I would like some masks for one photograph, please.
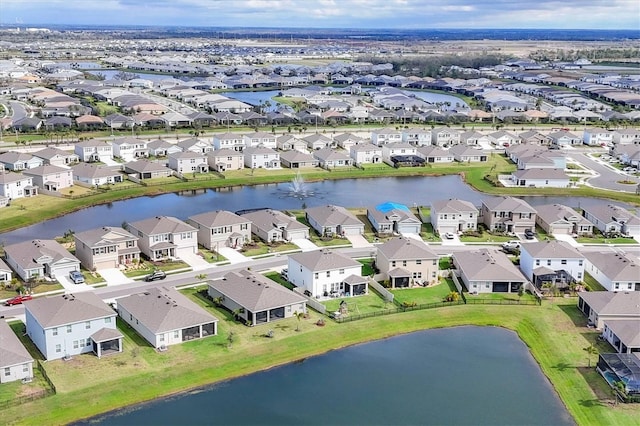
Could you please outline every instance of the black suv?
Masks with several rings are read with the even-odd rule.
[[[526,231],[525,229],[524,235],[526,239],[533,239],[535,237],[535,233],[532,230],[528,229]]]
[[[152,273],[148,275],[143,279],[148,282],[158,280],[162,280],[166,278],[166,273],[161,270],[157,270]]]

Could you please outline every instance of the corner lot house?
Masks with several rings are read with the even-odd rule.
[[[367,293],[367,283],[357,279],[359,283],[355,285],[349,284],[352,276],[361,277],[362,269],[362,264],[341,253],[327,250],[318,250],[293,254],[288,257],[288,278],[291,283],[308,291],[314,297],[319,298],[362,295]]]
[[[121,265],[127,265],[139,260],[140,256],[140,250],[137,245],[138,238],[123,229],[119,227],[108,227],[104,227],[98,228],[74,234],[75,246],[76,249],[75,254],[85,268],[93,271],[98,269],[113,268],[117,268]]]
[[[616,252],[585,252],[586,261],[585,270],[605,288],[610,291],[640,291],[640,260],[632,255]]]
[[[528,229],[535,230],[536,210],[524,201],[518,198],[510,197],[495,197],[497,198],[484,199],[482,202],[481,213],[482,221],[491,232],[506,232],[521,233]]]
[[[527,187],[547,188],[551,187],[556,188],[565,188],[570,186],[570,178],[562,169],[540,168],[531,168],[529,169],[517,170],[512,172],[511,179],[514,185],[518,186]]]
[[[435,284],[438,279],[438,255],[434,252],[424,243],[411,238],[399,237],[390,240],[379,246],[376,257],[376,266],[389,282],[392,288],[400,288],[409,287],[413,285],[420,285]]]
[[[142,253],[151,260],[154,261],[179,257],[183,254],[197,253],[197,230],[190,225],[174,217],[166,216],[158,216],[135,222],[127,223],[126,228],[131,234],[139,238],[138,245]]]
[[[19,173],[0,173],[0,195],[9,199],[15,199],[37,195],[37,187],[33,186],[33,178]]]
[[[33,376],[33,359],[4,319],[0,321],[0,342],[3,342],[0,346],[0,384],[25,379],[31,379]]]
[[[279,241],[290,241],[296,239],[305,239],[309,237],[309,228],[296,220],[296,218],[287,215],[279,211],[270,209],[265,209],[244,213],[240,215],[251,222],[251,232],[259,238],[266,242]]]
[[[609,344],[615,349],[617,353],[626,354],[630,354],[634,353],[640,357],[640,318],[636,319],[626,320],[604,320],[604,329],[602,335]]]
[[[442,200],[431,202],[430,220],[434,230],[441,235],[449,232],[453,233],[458,232],[473,231],[477,230],[478,213],[478,209],[470,202],[458,199],[451,199],[447,200]]]
[[[377,234],[401,234],[406,233],[419,234],[423,223],[404,205],[391,202],[387,202],[367,209],[367,216],[374,229]]]
[[[226,274],[222,280],[213,280],[209,282],[208,293],[211,298],[218,301],[227,309],[232,312],[239,312],[238,316],[248,324],[253,326],[278,320],[292,317],[295,312],[306,313],[306,299],[302,296],[261,275],[252,273],[246,269]]]
[[[305,211],[307,221],[320,236],[332,236],[361,235],[364,233],[364,224],[352,213],[343,207],[332,205],[307,208]]]
[[[453,262],[456,267],[456,272],[460,277],[470,293],[485,293],[500,292],[517,293],[520,287],[524,285],[527,281],[520,271],[504,253],[496,250],[481,249],[477,251],[467,251],[455,252],[453,255]]]
[[[595,227],[605,234],[611,233],[618,234],[634,237],[640,237],[640,218],[630,212],[625,208],[610,204],[606,205],[599,204],[591,206],[585,206],[583,209],[583,216],[594,224]]]
[[[186,222],[197,229],[197,233],[198,243],[208,249],[218,251],[220,247],[224,247],[241,248],[245,242],[251,241],[251,221],[243,217],[231,212],[223,210],[218,210],[192,216],[188,218]]]
[[[588,319],[598,330],[603,330],[605,321],[614,320],[625,320],[640,319],[640,310],[637,309],[640,302],[640,292],[601,292],[582,292],[578,293],[578,307],[585,315]]]
[[[172,288],[160,287],[162,288],[150,288],[140,293],[117,299],[117,305],[118,315],[134,329],[155,348],[162,348],[187,341],[216,335],[218,319]]]
[[[54,279],[59,276],[66,276],[72,271],[80,271],[80,261],[55,240],[32,240],[5,246],[5,258],[6,262],[16,273],[22,280],[27,281],[33,278],[41,278],[47,276]]]
[[[560,289],[568,287],[570,283],[583,280],[584,276],[584,259],[583,255],[567,243],[562,241],[554,240],[550,241],[526,243],[521,245],[520,269],[523,273],[537,288],[541,288],[545,284],[552,284]]]
[[[73,177],[71,169],[64,168],[50,165],[45,165],[43,166],[23,171],[23,174],[33,178],[33,184],[44,190],[53,191],[58,191],[65,188],[71,187],[73,184]]]
[[[95,353],[99,357],[109,354],[122,352],[123,335],[116,329],[116,313],[96,295],[90,291],[76,294],[69,294],[36,298],[24,303],[27,333],[33,342],[47,360],[53,360],[91,352]]]
[[[559,204],[537,206],[536,224],[540,226],[546,233],[551,234],[582,235],[589,235],[593,233],[593,224],[586,219],[573,209],[569,207]]]

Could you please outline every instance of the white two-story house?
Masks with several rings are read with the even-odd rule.
[[[473,231],[477,230],[477,226],[479,210],[470,202],[458,199],[450,199],[448,200],[441,200],[432,202],[430,213],[430,221],[434,229],[438,234],[462,232],[469,231]]]
[[[9,199],[15,199],[37,195],[37,189],[33,184],[33,178],[19,173],[0,173],[0,195]]]
[[[281,168],[280,159],[280,154],[276,151],[270,148],[262,147],[244,148],[244,163],[245,167],[255,169],[259,168],[270,169],[277,169]]]
[[[585,259],[583,255],[566,242],[554,240],[528,243],[521,245],[520,268],[524,275],[538,288],[543,288],[545,284],[554,285],[559,289],[566,288],[573,282],[584,280]]]
[[[251,221],[248,219],[231,212],[223,210],[218,210],[192,216],[187,219],[187,223],[197,228],[198,239],[198,243],[210,250],[218,251],[220,247],[224,247],[241,248],[247,242],[251,241]]]
[[[79,161],[88,162],[94,162],[98,161],[103,162],[113,159],[113,148],[111,144],[105,141],[93,139],[88,139],[90,140],[81,141],[75,144],[74,149],[74,153],[79,157]]]
[[[135,236],[139,238],[138,245],[142,253],[147,256],[150,260],[154,261],[166,259],[177,258],[184,254],[193,254],[197,253],[197,229],[175,217],[165,216],[154,217],[126,224],[125,229]]]
[[[185,151],[169,154],[168,157],[168,167],[183,175],[189,173],[205,173],[209,171],[209,166],[207,156],[203,153],[191,151]]]
[[[362,264],[341,253],[327,250],[317,250],[293,254],[288,257],[288,280],[298,287],[303,288],[316,298],[324,298],[333,296],[365,294],[367,290],[366,280],[357,287],[348,284],[350,276],[361,277],[362,269]]]

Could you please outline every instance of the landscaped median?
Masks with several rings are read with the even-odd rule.
[[[230,313],[215,307],[196,288],[184,292],[193,300],[220,318],[219,335],[174,346],[165,352],[157,353],[130,329],[120,324],[124,337],[124,354],[98,359],[89,355],[77,356],[70,361],[53,361],[44,365],[59,391],[55,396],[3,410],[2,418],[21,424],[60,424],[95,415],[99,413],[261,370],[345,346],[423,329],[464,325],[501,326],[516,331],[529,348],[578,424],[591,425],[615,424],[620,425],[636,424],[640,414],[640,406],[624,404],[616,406],[609,403],[610,395],[606,383],[587,365],[594,360],[584,349],[594,343],[597,333],[583,326],[586,322],[576,307],[576,300],[562,298],[546,302],[541,306],[462,305],[448,308],[413,311],[342,324],[327,320],[324,328],[316,325],[319,315],[312,312],[309,318],[298,321],[293,318],[280,321],[269,326],[247,327],[232,320]],[[231,330],[236,336],[231,344],[227,337]],[[265,338],[270,326],[274,331],[273,337]]]

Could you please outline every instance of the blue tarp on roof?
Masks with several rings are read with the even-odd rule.
[[[402,210],[407,212],[411,212],[407,206],[400,204],[392,202],[386,202],[381,204],[380,204],[375,207],[376,209],[377,210],[383,213],[386,213],[393,210]]]

